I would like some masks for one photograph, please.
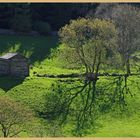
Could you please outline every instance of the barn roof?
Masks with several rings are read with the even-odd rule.
[[[19,54],[17,53],[8,53],[4,55],[0,57],[0,58],[5,59],[9,59]]]

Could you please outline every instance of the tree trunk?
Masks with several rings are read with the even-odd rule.
[[[7,135],[6,131],[7,130],[3,131],[3,136],[6,137],[7,137]]]
[[[131,74],[130,65],[129,59],[127,59],[126,64],[126,71],[129,76]]]
[[[2,130],[1,128],[3,135],[3,137],[8,137],[7,134],[7,130],[5,126],[1,123],[0,126],[1,124]]]

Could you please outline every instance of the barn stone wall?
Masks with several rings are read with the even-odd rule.
[[[0,76],[3,76],[8,74],[9,72],[9,62],[5,60],[1,59],[0,60]]]
[[[12,59],[11,60],[10,65],[10,69],[11,75],[20,76],[21,77],[25,77],[29,75],[29,67],[26,59],[21,58],[17,57],[16,57]]]
[[[29,66],[26,58],[23,57],[19,55],[16,56],[10,59],[6,60],[7,59],[1,59],[0,57],[0,76],[8,75],[12,76],[23,77],[29,76]]]

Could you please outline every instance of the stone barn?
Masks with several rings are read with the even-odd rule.
[[[8,53],[0,57],[0,76],[10,76],[21,77],[25,77],[29,75],[29,68],[28,59],[22,55],[18,53]]]

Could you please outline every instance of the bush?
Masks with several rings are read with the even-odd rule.
[[[37,31],[42,35],[47,35],[51,34],[51,29],[50,25],[46,22],[42,21],[37,21],[33,24],[33,28],[36,32]]]

